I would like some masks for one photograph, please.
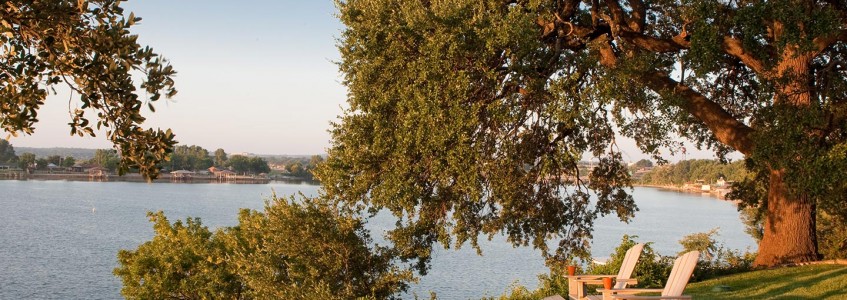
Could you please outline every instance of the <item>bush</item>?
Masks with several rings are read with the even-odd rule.
[[[818,245],[820,253],[824,259],[842,259],[847,258],[847,219],[841,216],[824,212],[819,210],[817,217],[817,223]]]
[[[694,271],[692,282],[700,281],[716,277],[745,272],[752,270],[752,264],[756,254],[748,251],[742,252],[735,250],[726,249],[724,245],[716,242],[714,238],[718,234],[719,228],[715,228],[707,232],[690,234],[684,237],[679,241],[684,249],[680,254],[691,251],[700,251],[701,255],[697,266]]]
[[[225,258],[229,252],[219,232],[213,234],[208,228],[202,225],[199,218],[188,218],[184,223],[179,220],[171,224],[162,211],[155,213],[149,212],[148,216],[153,224],[155,235],[152,240],[142,244],[135,251],[121,250],[118,254],[119,267],[114,270],[114,274],[121,278],[123,285],[120,293],[128,299],[243,299],[243,285]]]
[[[391,264],[396,254],[390,249],[377,246],[370,248],[371,240],[360,219],[338,214],[332,206],[314,201],[304,197],[301,202],[292,198],[288,200],[275,198],[266,205],[265,212],[242,210],[239,217],[239,226],[227,230],[234,253],[232,259],[239,275],[248,287],[248,294],[255,298],[278,299],[350,299],[358,297],[385,299],[406,289],[408,281],[414,280],[411,271],[399,269]]]
[[[148,214],[154,224],[155,235],[153,239],[139,246],[135,251],[121,250],[118,255],[120,266],[113,271],[123,282],[122,294],[128,299],[350,299],[358,298],[386,299],[406,290],[408,282],[416,280],[409,269],[401,269],[394,265],[396,254],[394,250],[374,245],[359,218],[340,213],[331,205],[307,197],[284,199],[274,197],[266,206],[264,212],[241,210],[238,226],[226,228],[213,233],[196,218],[170,223],[162,212]]]
[[[648,288],[663,287],[671,269],[672,261],[670,258],[661,256],[651,247],[652,243],[646,243],[643,249],[634,271],[632,277],[638,279],[638,284],[634,287],[643,288]],[[611,253],[609,261],[603,265],[591,264],[586,272],[589,274],[618,274],[627,250],[637,244],[636,240],[637,236],[624,235],[619,246]]]

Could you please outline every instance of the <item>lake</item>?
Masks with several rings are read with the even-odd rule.
[[[25,181],[0,180],[0,299],[120,299],[120,280],[111,273],[117,265],[116,255],[119,249],[132,249],[153,237],[153,230],[146,216],[147,211],[163,210],[171,221],[191,216],[200,217],[205,225],[211,228],[236,225],[238,208],[262,209],[266,198],[274,192],[281,196],[301,192],[312,196],[317,190],[316,186],[272,182],[266,185],[141,183],[119,182]],[[720,227],[719,240],[732,249],[755,249],[755,242],[746,234],[733,204],[706,196],[681,193],[650,188],[635,188],[634,197],[640,209],[632,223],[623,224],[613,216],[596,221],[593,248],[596,257],[606,257],[619,242],[623,234],[639,235],[639,242],[654,242],[654,249],[665,255],[673,255],[681,250],[678,240],[685,235]],[[491,241],[480,242],[485,256],[479,257],[470,246],[457,250],[436,249],[431,270],[410,292],[427,298],[430,290],[436,292],[440,299],[475,299],[503,294],[515,282],[533,288],[537,285],[537,274],[548,273],[539,252],[530,248],[513,248],[500,236]],[[368,226],[385,229],[393,223],[379,217]]]

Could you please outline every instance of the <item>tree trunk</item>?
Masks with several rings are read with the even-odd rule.
[[[814,261],[818,259],[818,252],[815,228],[815,205],[813,200],[804,195],[791,195],[785,185],[783,172],[779,170],[771,171],[769,185],[767,201],[767,214],[764,225],[764,235],[759,247],[759,252],[754,262],[754,266],[767,267],[791,263]]]
[[[767,214],[764,225],[764,234],[759,246],[759,253],[753,265],[767,267],[785,264],[813,261],[819,259],[816,236],[816,207],[815,200],[802,191],[790,191],[785,182],[784,171],[770,169],[770,175],[767,202]],[[774,102],[791,105],[799,110],[808,109],[811,103],[810,66],[815,54],[811,52],[802,53],[797,46],[785,48],[780,64],[776,66],[778,89]],[[782,26],[778,26],[780,31]]]

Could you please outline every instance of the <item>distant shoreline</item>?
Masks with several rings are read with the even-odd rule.
[[[725,201],[731,202],[736,204],[740,201],[727,199],[726,194],[731,190],[726,188],[720,189],[713,189],[708,192],[704,192],[701,190],[693,188],[687,188],[683,186],[662,185],[646,184],[633,184],[634,187],[647,187],[680,192],[694,194],[707,195],[714,198]]]
[[[93,175],[86,173],[70,173],[64,172],[48,173],[42,172],[28,173],[22,172],[4,172],[0,173],[0,180],[30,180],[61,181],[103,182],[148,182],[144,177],[139,174],[126,174],[121,176],[111,174]],[[179,177],[166,173],[161,175],[151,183],[222,183],[245,184],[268,184],[272,179],[265,177],[239,176],[222,177],[208,176]]]
[[[57,181],[104,182],[148,182],[145,178],[139,174],[126,174],[121,176],[110,174],[106,175],[92,176],[86,173],[50,173],[38,172],[30,174],[23,172],[0,172],[0,180],[34,180]],[[276,178],[241,176],[236,176],[229,178],[217,178],[213,176],[195,176],[190,178],[176,177],[168,173],[164,173],[151,183],[185,183],[189,184],[196,183],[200,184],[205,183],[261,184],[267,184],[273,181],[278,181],[290,183],[317,185],[318,183],[310,180],[292,177],[288,177],[280,179]],[[726,199],[726,194],[730,189],[715,189],[708,192],[702,192],[701,190],[679,186],[647,184],[633,184],[633,187],[645,187],[685,193],[705,195],[721,200],[737,203],[740,201]]]

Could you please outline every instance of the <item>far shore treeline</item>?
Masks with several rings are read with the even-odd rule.
[[[652,162],[648,160],[642,160],[635,163],[629,168],[636,184],[664,186],[679,186],[689,183],[694,183],[700,181],[707,183],[713,183],[721,179],[730,182],[738,182],[744,179],[748,174],[745,168],[743,159],[726,163],[713,159],[693,159],[689,160],[683,160],[673,164],[654,166]]]
[[[313,181],[312,171],[323,159],[321,155],[303,156],[236,154],[231,154],[220,148],[212,152],[198,145],[177,145],[166,161],[159,164],[159,168],[165,173],[180,170],[199,172],[206,171],[213,167],[220,170],[228,170],[243,175],[254,175],[265,174],[270,178],[293,178]],[[120,155],[113,149],[51,148],[18,148],[23,150],[20,154],[16,153],[14,146],[5,139],[0,139],[0,170],[22,171],[27,173],[40,172],[80,172],[93,168],[100,168],[113,173],[117,172],[120,161]]]
[[[312,170],[325,159],[321,155],[301,156],[237,154],[231,154],[220,148],[212,152],[200,146],[194,145],[176,145],[167,162],[160,163],[160,169],[164,172],[183,170],[198,172],[214,167],[220,169],[228,169],[239,174],[250,175],[267,174],[272,178],[282,178],[286,177],[310,180],[314,180]],[[116,173],[120,160],[119,155],[112,149],[55,148],[24,148],[18,156],[13,145],[6,140],[0,139],[0,169],[19,169],[29,171],[51,171],[69,170],[75,167],[89,168],[98,167]],[[643,159],[630,165],[629,169],[636,185],[678,186],[699,181],[712,182],[722,179],[731,182],[737,182],[743,180],[747,173],[742,160],[726,163],[713,159],[699,159],[683,160],[673,164],[656,165],[650,160]],[[580,164],[586,174],[592,168],[591,164],[585,162]]]

